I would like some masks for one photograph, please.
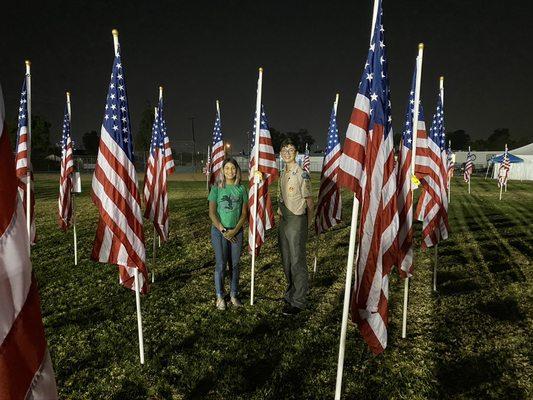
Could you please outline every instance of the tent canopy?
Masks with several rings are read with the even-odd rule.
[[[524,160],[510,153],[508,153],[509,159],[511,163],[520,163],[524,162]],[[502,163],[504,155],[505,154],[499,154],[501,155],[493,156],[491,160],[494,163]]]

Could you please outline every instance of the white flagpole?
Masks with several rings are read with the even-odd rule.
[[[342,383],[344,360],[345,346],[350,298],[351,290],[351,284],[353,272],[355,245],[359,206],[359,201],[354,193],[354,198],[352,210],[351,228],[350,232],[349,251],[348,255],[344,297],[343,302],[343,313],[342,317],[338,359],[335,394],[335,400],[340,400],[341,396]],[[370,40],[370,44],[372,44],[373,35],[375,27],[379,5],[379,0],[374,0],[373,13]],[[355,277],[355,281],[357,284],[357,269],[356,267]]]
[[[447,166],[448,184],[448,204],[450,204],[451,200],[451,177],[449,167],[449,163]],[[450,157],[450,162],[454,162],[453,159],[453,155],[451,149],[451,140],[449,140],[448,149],[449,147]]]
[[[74,264],[76,265],[78,264],[77,259],[78,261],[77,252],[77,234],[76,227],[75,204],[75,200],[74,202],[75,195],[72,189],[70,194],[72,203],[72,211],[73,233],[74,256]],[[66,94],[67,109],[70,126],[72,126],[71,102],[70,97],[70,92],[67,91]]]
[[[422,42],[418,46],[418,55],[416,61],[416,67],[417,69],[415,87],[414,108],[412,126],[412,143],[411,176],[415,176],[416,149],[418,126],[421,80],[422,70],[423,52],[424,46]],[[404,293],[403,306],[402,329],[402,338],[406,338],[407,315],[408,303],[409,277],[407,276],[404,280]],[[411,179],[412,201],[414,203],[414,190],[417,188]],[[413,206],[412,202],[411,207],[411,214]]]
[[[29,241],[29,245],[28,249],[30,255],[31,253],[31,244],[32,240],[31,235],[31,165],[31,139],[32,141],[31,129],[31,62],[28,60],[25,61],[26,71],[27,109],[27,145],[27,159],[26,192],[26,206],[27,228]]]
[[[506,171],[506,174],[505,187],[504,191],[507,192],[507,183],[510,173],[510,165],[509,166],[509,170]],[[505,145],[505,155],[506,153],[508,158],[509,157],[508,152],[508,148],[506,143]],[[510,163],[510,161],[508,162]]]
[[[470,185],[471,177],[471,172],[468,177],[468,194],[471,194],[471,183]],[[468,148],[468,153],[470,156],[471,159],[470,150],[470,145]]]
[[[206,162],[206,189],[209,195],[209,185],[210,171],[209,171],[211,168],[210,163],[211,165],[210,156],[210,147],[208,144],[207,148],[207,152],[206,157],[207,157]],[[207,162],[208,160],[209,162],[209,163]]]
[[[138,268],[134,268],[134,280],[136,299],[137,322],[138,324],[138,334],[139,344],[140,360],[141,364],[144,364],[144,346],[143,339],[142,320],[140,298],[140,290],[141,290],[138,273],[139,275]],[[119,45],[118,34],[118,30],[114,29],[112,31],[114,46],[115,56],[118,56]]]
[[[317,235],[317,239],[315,251],[314,262],[313,268],[313,272],[316,273],[317,269],[317,262],[318,246],[320,239],[320,235]],[[337,93],[334,101],[333,106],[335,117],[336,119],[339,97],[339,93]],[[322,170],[325,163],[325,155],[324,155],[322,167]],[[316,209],[315,212],[317,211]],[[316,220],[316,215],[315,218]]]
[[[435,247],[434,256],[434,262],[433,281],[433,291],[437,292],[437,274],[438,254],[438,243],[436,243],[434,247]]]
[[[256,247],[257,212],[257,205],[258,197],[257,195],[259,179],[256,175],[259,165],[259,141],[261,117],[261,107],[262,85],[263,68],[259,68],[259,73],[257,89],[256,106],[256,118],[254,150],[254,164],[253,168],[254,174],[253,178],[254,180],[254,191],[253,216],[252,246],[251,276],[251,291],[250,304],[253,305],[254,297],[254,279],[255,269]]]

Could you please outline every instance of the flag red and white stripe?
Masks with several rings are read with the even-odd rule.
[[[305,152],[303,160],[302,168],[305,172],[310,173],[310,159],[308,145],[306,142]]]
[[[256,223],[255,246],[256,250],[256,254],[265,240],[266,230],[271,229],[274,225],[274,212],[269,192],[268,191],[269,187],[279,176],[274,150],[266,117],[263,107],[261,107],[261,117],[259,133],[259,160],[257,170],[263,174],[263,180],[255,186],[252,172],[253,172],[256,164],[255,159],[255,144],[251,151],[251,156],[249,164],[251,172],[249,178],[249,200],[248,204],[249,208],[249,250],[251,251],[253,247],[253,233],[254,219],[257,218]],[[254,195],[257,186],[257,216],[253,214],[254,202]]]
[[[220,110],[217,101],[217,106],[215,122],[213,132],[213,140],[211,150],[209,168],[210,168],[209,183],[210,185],[214,185],[218,178],[221,171],[222,166],[225,156],[224,141],[223,143],[221,128],[221,121]]]
[[[502,162],[500,165],[498,172],[498,187],[505,186],[507,185],[507,182],[509,177],[509,173],[511,165],[507,146],[506,146]]]
[[[65,113],[63,123],[63,131],[61,145],[62,149],[60,177],[58,206],[59,208],[59,226],[64,232],[70,227],[73,213],[72,198],[72,186],[73,188],[72,175],[74,171],[73,153],[73,149],[70,131],[70,115],[67,104],[65,108]]]
[[[379,354],[387,347],[389,274],[397,259],[398,214],[396,196],[396,172],[393,147],[393,137],[390,114],[390,94],[388,82],[384,34],[382,22],[381,2],[378,3],[379,9],[376,15],[376,21],[367,60],[352,113],[340,162],[339,184],[355,192],[360,202],[359,248],[358,252],[356,292],[352,294],[351,309],[352,319],[357,321],[361,334],[373,353]]]
[[[5,122],[3,97],[0,89],[0,158],[2,165],[0,169],[0,239],[0,399],[58,399],[54,373],[46,342],[40,308],[39,295],[28,252],[28,239],[25,214],[22,202],[18,194],[18,180],[15,170],[15,162]]]
[[[120,284],[134,290],[135,268],[139,271],[139,282],[142,292],[146,293],[148,289],[148,273],[145,264],[145,245],[140,197],[133,158],[132,136],[128,108],[124,73],[119,52],[116,50],[101,132],[98,156],[92,183],[92,199],[98,209],[100,217],[91,258],[96,261],[118,265],[119,269]]]

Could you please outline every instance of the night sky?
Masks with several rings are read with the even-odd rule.
[[[194,116],[198,150],[211,142],[216,98],[221,100],[222,130],[235,152],[245,148],[254,110],[258,67],[264,67],[263,99],[270,125],[281,131],[307,128],[320,146],[324,145],[331,106],[336,92],[340,93],[338,117],[339,132],[344,135],[367,53],[371,23],[372,1],[366,0],[309,2],[305,1],[216,1],[128,2],[95,0],[86,2],[72,1],[40,2],[39,6],[22,2],[2,6],[0,80],[2,84],[8,118],[15,118],[26,59],[32,60],[33,113],[44,115],[52,124],[52,143],[59,139],[66,89],[72,92],[73,136],[79,143],[83,133],[90,130],[100,130],[113,58],[112,28],[119,29],[132,121],[136,133],[142,111],[149,102],[155,104],[159,84],[165,87],[165,111],[170,141],[191,139],[190,117]],[[435,106],[439,75],[445,75],[446,130],[465,129],[473,139],[486,138],[495,128],[508,127],[514,137],[533,137],[529,117],[532,107],[533,36],[528,2],[479,0],[442,1],[384,0],[384,21],[392,96],[392,108],[395,133],[401,133],[409,88],[419,41],[425,43],[421,96],[428,122]]]

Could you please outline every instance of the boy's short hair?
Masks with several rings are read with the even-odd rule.
[[[281,149],[287,146],[288,146],[292,145],[297,151],[297,147],[293,140],[291,138],[287,138],[283,140],[281,144]]]

